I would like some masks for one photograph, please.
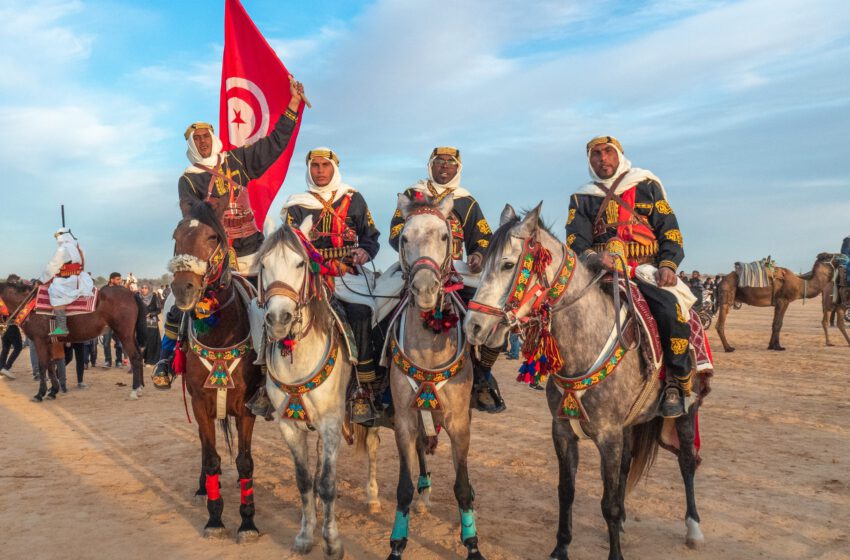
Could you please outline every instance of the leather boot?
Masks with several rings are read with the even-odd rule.
[[[163,352],[161,359],[154,366],[152,377],[152,381],[155,388],[161,390],[169,390],[175,377],[174,373],[171,366],[174,356],[174,349]]]
[[[496,378],[491,373],[489,376],[487,381],[488,385],[488,391],[490,396],[494,402],[494,407],[487,412],[494,413],[499,413],[506,410],[506,404],[501,396],[498,384]]]
[[[261,385],[254,395],[244,404],[255,416],[264,418],[267,422],[274,420],[274,407],[266,391],[266,378],[264,373],[262,378]]]
[[[672,384],[668,384],[661,396],[661,400],[659,408],[659,415],[665,418],[676,418],[684,414],[684,400],[681,391],[675,382]]]

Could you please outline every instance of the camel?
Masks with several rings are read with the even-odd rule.
[[[836,268],[835,255],[831,253],[819,253],[810,273],[799,276],[785,268],[777,268],[778,287],[774,298],[774,288],[770,287],[756,288],[738,287],[738,274],[734,271],[724,276],[718,287],[717,297],[719,312],[716,329],[726,352],[732,352],[736,349],[728,343],[725,333],[725,322],[731,305],[735,302],[739,302],[758,307],[775,307],[771,336],[768,349],[779,351],[785,350],[780,343],[780,334],[785,314],[790,303],[795,300],[819,297],[827,287],[831,286]]]
[[[822,291],[822,306],[823,310],[822,325],[825,336],[826,346],[834,346],[829,337],[829,329],[830,323],[838,327],[846,342],[850,345],[850,335],[848,335],[845,325],[845,315],[850,305],[848,301],[835,301],[833,295],[833,284],[831,283]]]

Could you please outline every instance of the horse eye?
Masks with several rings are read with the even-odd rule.
[[[441,237],[441,241],[447,241],[448,237],[448,235],[444,233]]]
[[[218,238],[217,235],[213,234],[209,236],[208,235],[208,240],[211,241],[217,241]]]
[[[404,243],[407,243],[408,241],[408,239],[406,235],[402,235],[401,237],[401,241]]]
[[[507,262],[502,265],[502,270],[506,271],[509,270],[513,269],[515,265],[515,263],[511,262]]]
[[[304,268],[306,262],[302,261],[295,267],[299,269]]]

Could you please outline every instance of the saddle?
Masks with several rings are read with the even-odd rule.
[[[99,292],[98,287],[94,287],[92,294],[88,296],[81,296],[75,300],[66,307],[66,315],[69,316],[92,313],[96,309]],[[54,315],[53,307],[50,303],[50,299],[47,284],[38,287],[37,294],[35,298],[35,313],[41,315]]]
[[[773,287],[776,282],[784,278],[784,271],[777,267],[775,261],[769,256],[761,260],[747,263],[735,262],[735,271],[738,277],[738,287],[747,288],[762,288]]]

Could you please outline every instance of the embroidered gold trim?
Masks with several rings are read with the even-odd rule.
[[[569,225],[574,221],[576,214],[576,210],[577,209],[573,208],[569,210],[566,224]]]
[[[479,231],[483,234],[491,234],[492,232],[486,220],[487,219],[480,219],[476,224],[477,227]]]
[[[671,214],[673,212],[672,209],[667,201],[662,199],[655,202],[655,207],[660,214],[667,215]]]
[[[676,242],[679,246],[683,246],[683,239],[681,233],[679,229],[672,229],[664,232],[664,237],[669,240]]]
[[[688,340],[683,338],[670,338],[671,349],[675,355],[682,355],[687,351],[688,347]]]

